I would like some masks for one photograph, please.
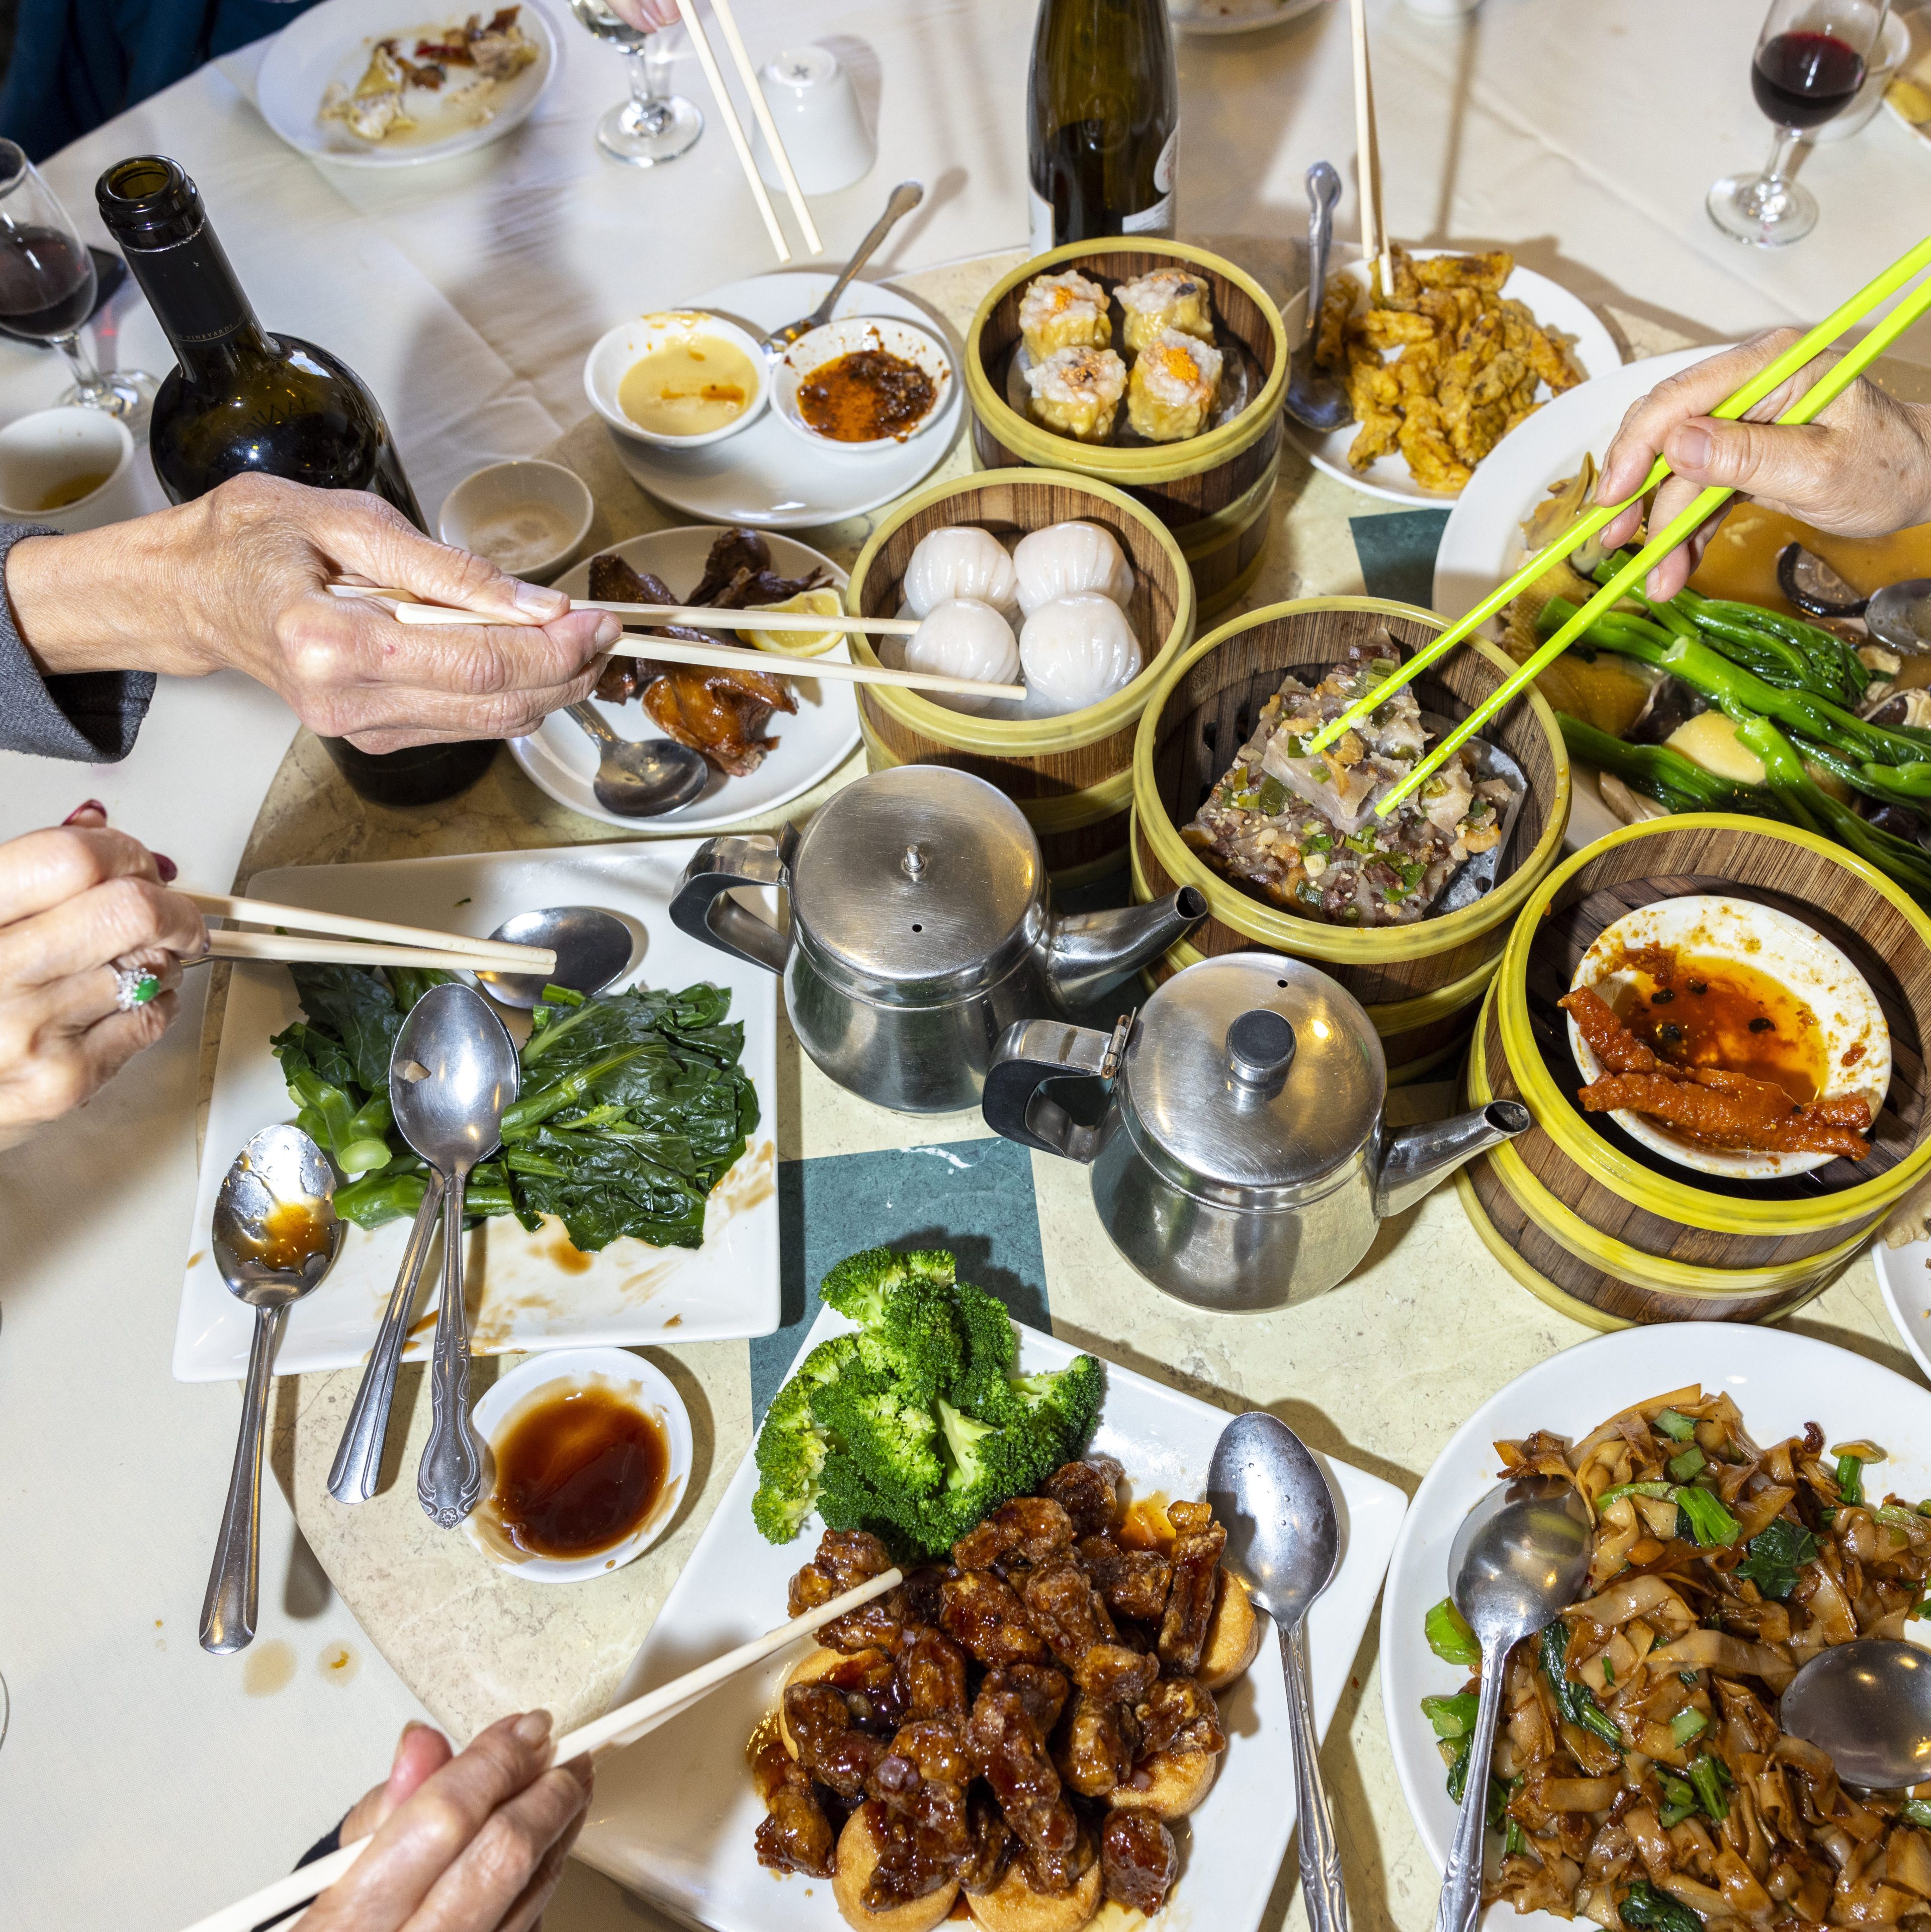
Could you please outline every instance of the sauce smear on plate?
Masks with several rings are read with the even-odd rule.
[[[669,1443],[661,1422],[616,1389],[595,1384],[542,1393],[517,1413],[493,1445],[496,1479],[488,1508],[508,1543],[526,1555],[567,1560],[594,1555],[624,1541],[648,1518],[661,1493],[670,1462]]]

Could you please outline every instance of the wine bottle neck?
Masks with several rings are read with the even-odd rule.
[[[215,232],[204,220],[189,238],[155,248],[127,248],[129,266],[173,348],[185,380],[194,384],[214,376],[250,352],[272,352],[274,344],[262,329]]]

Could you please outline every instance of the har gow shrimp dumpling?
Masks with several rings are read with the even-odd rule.
[[[1014,684],[1020,681],[1021,652],[1011,625],[992,604],[967,597],[938,602],[924,614],[917,632],[905,641],[903,662],[906,669],[991,682]],[[994,700],[937,692],[919,694],[937,704],[976,714]]]
[[[1079,710],[1103,700],[1129,685],[1144,668],[1141,647],[1123,612],[1111,598],[1096,592],[1081,592],[1054,598],[1041,605],[1028,616],[1020,634],[1018,652],[1032,709],[1060,714]]]
[[[1129,419],[1134,430],[1151,441],[1166,442],[1193,437],[1205,427],[1216,398],[1222,367],[1221,351],[1188,334],[1171,329],[1162,331],[1143,347],[1134,364],[1128,392]]]
[[[1049,526],[1030,532],[1020,541],[1010,559],[1016,572],[1016,595],[1019,607],[1027,616],[1054,598],[1082,592],[1097,592],[1124,608],[1130,603],[1135,585],[1134,572],[1114,533],[1100,524],[1075,520]]]
[[[942,602],[969,598],[985,603],[1009,616],[1019,606],[1020,588],[1014,560],[1000,542],[988,531],[975,525],[930,531],[916,546],[907,564],[901,588],[904,600],[913,614],[923,619]]]

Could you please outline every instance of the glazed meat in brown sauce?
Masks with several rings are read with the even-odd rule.
[[[1119,1465],[1098,1458],[1063,1466],[1033,1496],[1007,1502],[954,1546],[948,1564],[914,1570],[901,1586],[820,1632],[821,1643],[843,1656],[784,1691],[781,1714],[796,1753],[767,1784],[757,1850],[761,1864],[822,1876],[835,1870],[837,1834],[862,1804],[878,1860],[864,1889],[865,1907],[881,1911],[957,1883],[970,1896],[992,1892],[1014,1866],[1033,1892],[1059,1898],[1075,1891],[1099,1864],[1105,1896],[1151,1915],[1162,1909],[1178,1867],[1174,1839],[1161,1816],[1133,1802],[1165,1766],[1220,1754],[1227,1744],[1213,1694],[1197,1679],[1216,1604],[1225,1532],[1203,1502],[1168,1504],[1171,1550],[1131,1547],[1120,1540]],[[862,1532],[829,1532],[790,1586],[790,1614],[801,1615],[890,1567],[885,1546]]]

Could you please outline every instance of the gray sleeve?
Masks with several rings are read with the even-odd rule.
[[[29,656],[16,626],[10,602],[0,594],[0,749],[89,763],[115,763],[128,755],[154,693],[154,674],[134,671],[96,672],[43,677]],[[6,559],[14,543],[28,536],[58,534],[44,526],[0,523],[0,585],[4,585]]]

